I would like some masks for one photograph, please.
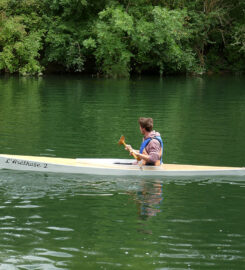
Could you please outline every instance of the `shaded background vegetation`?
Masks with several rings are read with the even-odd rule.
[[[24,75],[30,75],[41,74],[45,72],[84,72],[111,77],[125,77],[135,74],[149,73],[158,74],[177,74],[182,73],[199,74],[230,71],[242,73],[245,69],[245,0],[122,0],[118,1],[108,0],[89,1],[85,0],[0,0],[0,73],[18,73]]]

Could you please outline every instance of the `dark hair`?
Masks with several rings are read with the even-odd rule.
[[[141,117],[140,119],[139,117],[138,123],[140,124],[141,128],[145,128],[147,132],[148,130],[148,132],[152,131],[153,127],[153,119],[151,118],[147,118]]]

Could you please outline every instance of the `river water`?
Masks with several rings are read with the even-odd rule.
[[[2,170],[0,174],[0,270],[25,269],[196,269],[214,270],[212,269],[245,269],[245,177],[187,177],[179,178],[122,177],[32,173]],[[245,77],[238,76],[195,78],[178,77],[162,78],[140,78],[128,80],[116,80],[94,79],[85,77],[60,75],[40,78],[0,77],[0,153],[60,157],[107,157],[128,158],[126,151],[116,144],[122,134],[126,136],[126,141],[136,148],[142,141],[137,122],[139,116],[153,117],[155,129],[161,133],[164,141],[164,163],[195,164],[229,166],[245,166],[245,93],[244,89]]]

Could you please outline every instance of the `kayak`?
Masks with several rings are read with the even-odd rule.
[[[207,166],[191,165],[169,164],[163,164],[160,166],[141,166],[137,164],[133,164],[134,160],[130,159],[114,159],[92,158],[79,158],[75,159],[67,158],[45,157],[37,156],[26,156],[14,155],[0,154],[0,169],[18,170],[25,171],[45,172],[60,173],[81,174],[104,175],[131,175],[142,176],[146,175],[151,176],[187,176],[210,175],[234,175],[245,176],[245,168],[239,167],[223,167]]]

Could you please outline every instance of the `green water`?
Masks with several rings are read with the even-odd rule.
[[[0,270],[25,269],[201,269],[210,270],[217,269],[245,269],[245,216],[244,212],[245,200],[245,177],[146,178],[70,175],[18,172],[2,170],[0,174]],[[108,80],[66,76],[51,76],[42,78],[0,77],[0,153],[65,157],[111,157],[128,158],[128,154],[116,143],[121,135],[125,135],[127,142],[137,148],[142,140],[136,119],[141,116],[154,117],[155,129],[161,133],[165,143],[164,162],[230,166],[245,166],[245,144],[244,140],[245,128],[245,77],[175,78],[145,78],[129,80]]]

